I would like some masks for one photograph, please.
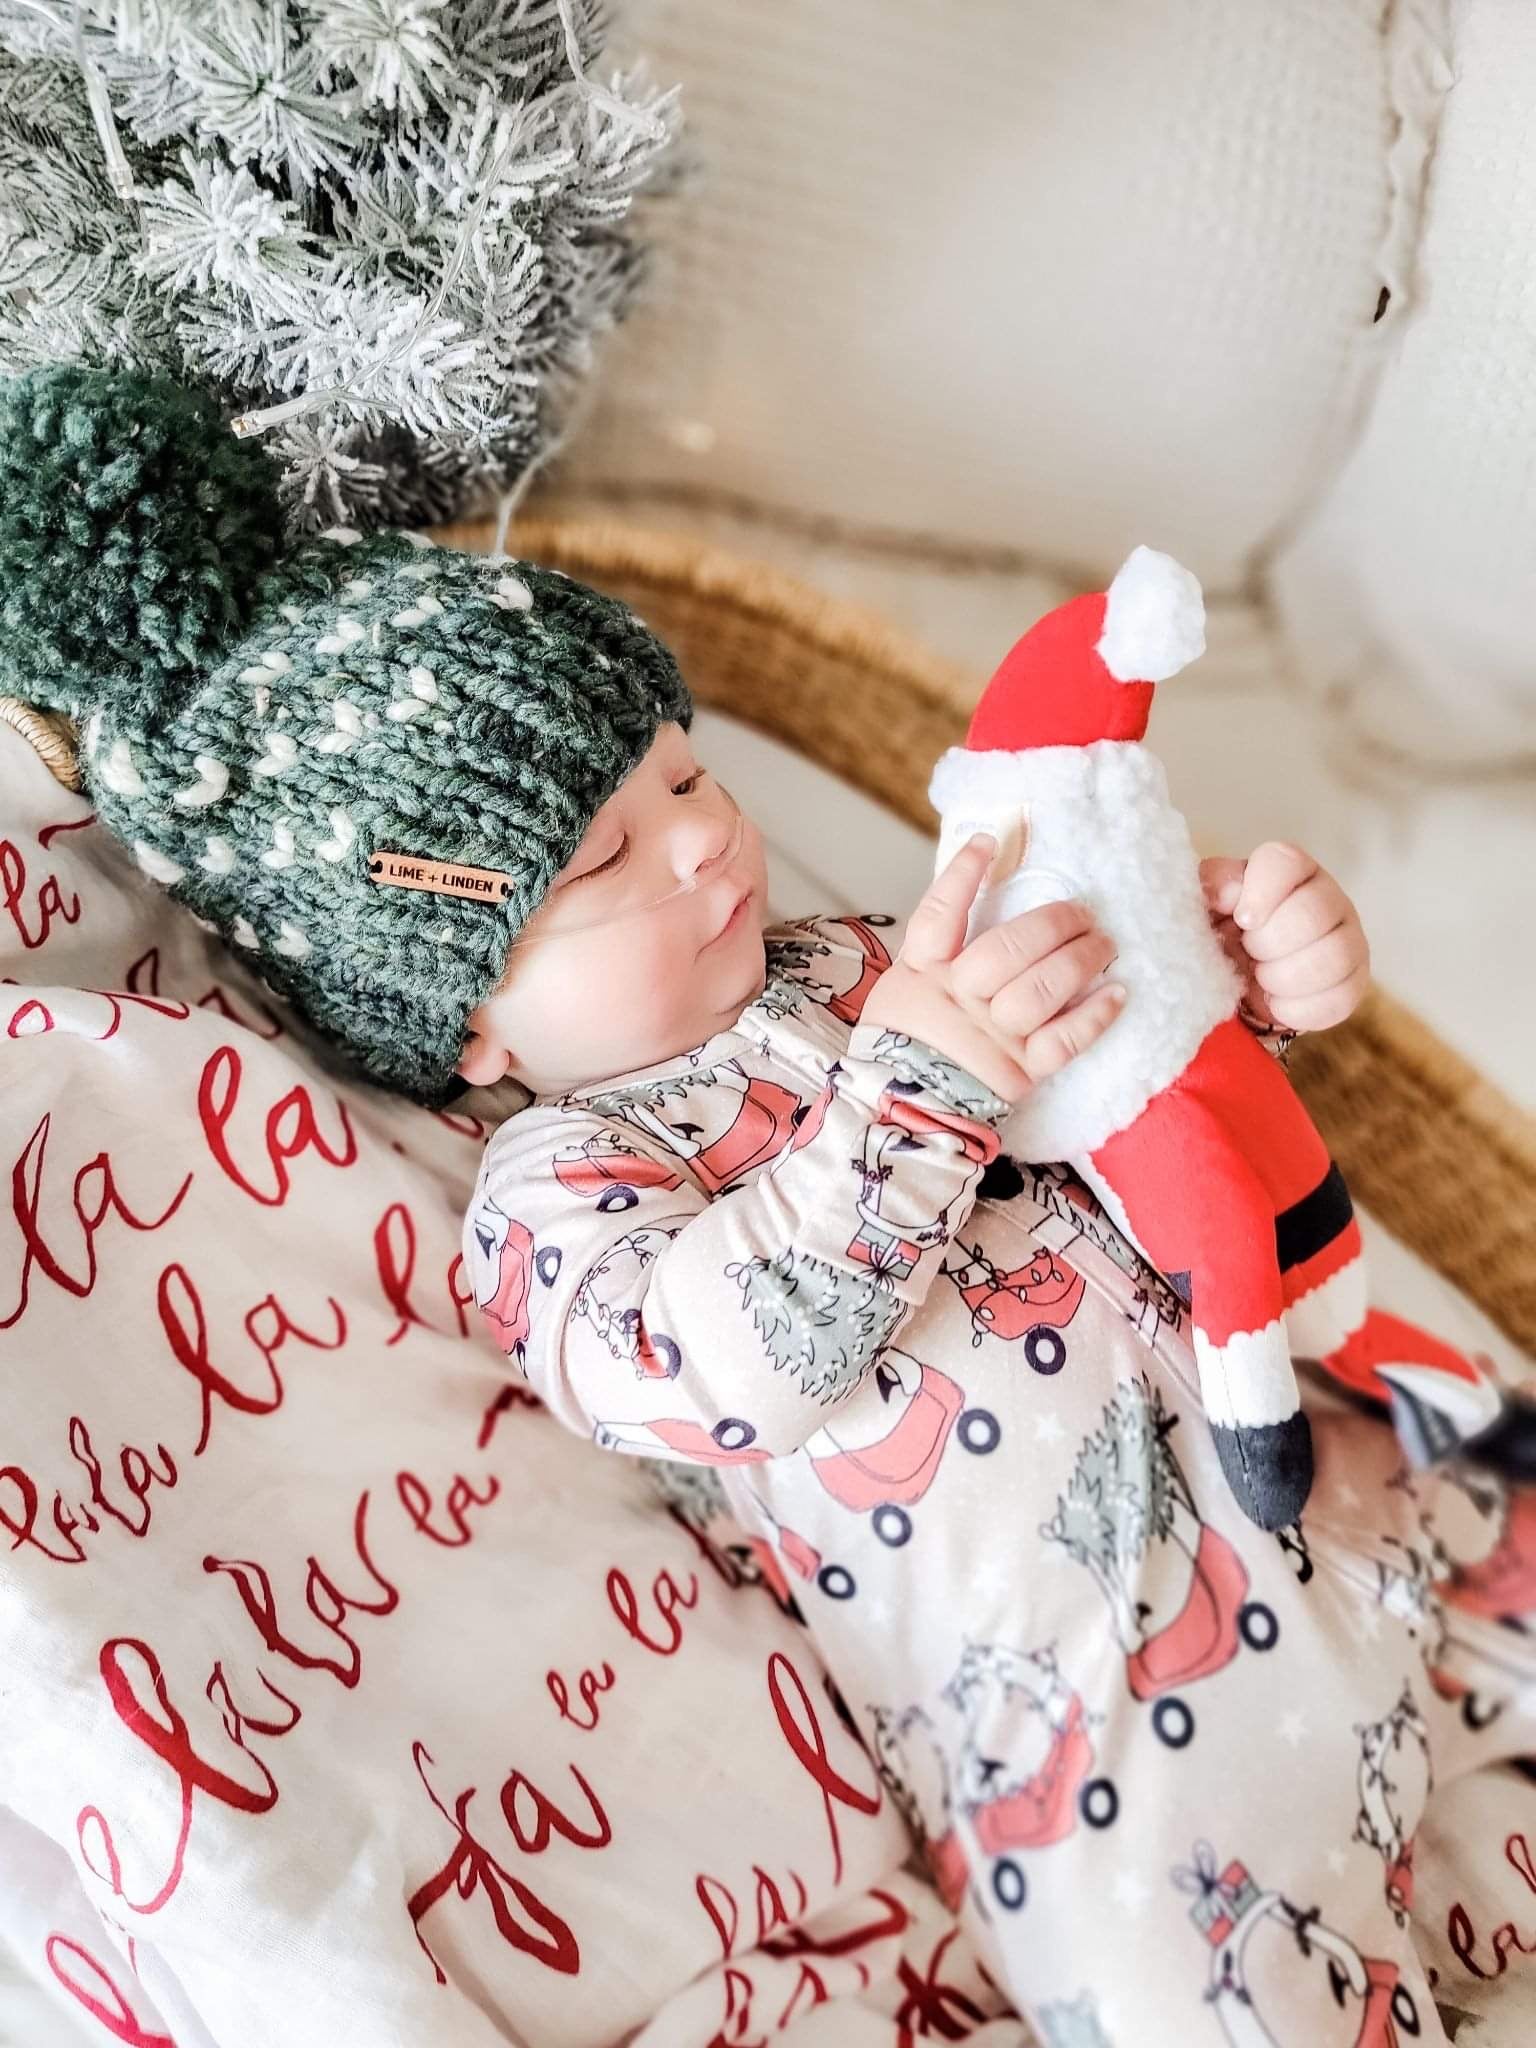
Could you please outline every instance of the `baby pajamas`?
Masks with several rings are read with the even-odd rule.
[[[889,919],[806,920],[769,934],[767,987],[733,1027],[692,1052],[514,1115],[490,1141],[464,1234],[477,1299],[503,1345],[556,1415],[606,1448],[714,1468],[772,1583],[797,1600],[940,1887],[1050,2048],[1276,2042],[1286,2048],[1445,2041],[1428,1968],[1454,1980],[1460,2010],[1511,1998],[1524,1951],[1479,1978],[1460,1963],[1458,1831],[1435,1829],[1437,1925],[1414,1926],[1414,1840],[1430,1791],[1452,1813],[1457,1784],[1532,1750],[1536,1644],[1518,1617],[1536,1612],[1536,1500],[1464,1470],[1406,1471],[1390,1427],[1323,1388],[1309,1388],[1318,1476],[1303,1522],[1267,1536],[1235,1509],[1200,1409],[1187,1313],[1065,1168],[1016,1161],[998,1150],[1006,1105],[931,1049],[857,1019],[889,955]],[[1498,1779],[1512,1818],[1523,1805],[1536,1843],[1536,1787],[1507,1770]]]

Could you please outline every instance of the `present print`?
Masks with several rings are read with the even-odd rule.
[[[1189,1916],[1214,1949],[1226,1940],[1237,1922],[1259,1898],[1258,1888],[1241,1860],[1231,1860],[1218,1874],[1213,1850],[1207,1842],[1195,1843],[1192,1865],[1182,1867],[1173,1874],[1179,1889],[1193,1893]]]

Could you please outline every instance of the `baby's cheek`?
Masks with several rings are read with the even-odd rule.
[[[633,1049],[636,1065],[656,1056],[650,1049],[659,1032],[664,1035],[688,996],[689,975],[671,950],[661,947],[637,922],[617,927],[588,961],[580,986],[570,990],[569,999],[580,1013],[582,1031],[607,1043]]]

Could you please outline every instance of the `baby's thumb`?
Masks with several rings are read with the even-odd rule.
[[[1228,857],[1213,857],[1201,861],[1199,865],[1200,879],[1208,908],[1215,917],[1226,917],[1233,913],[1241,895],[1246,863],[1241,860]]]

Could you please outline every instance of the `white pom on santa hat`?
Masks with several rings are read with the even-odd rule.
[[[1118,681],[1160,682],[1173,676],[1205,652],[1204,611],[1201,587],[1195,576],[1169,555],[1138,545],[1118,571],[1108,591],[1103,631],[1096,648],[1109,673]]]

